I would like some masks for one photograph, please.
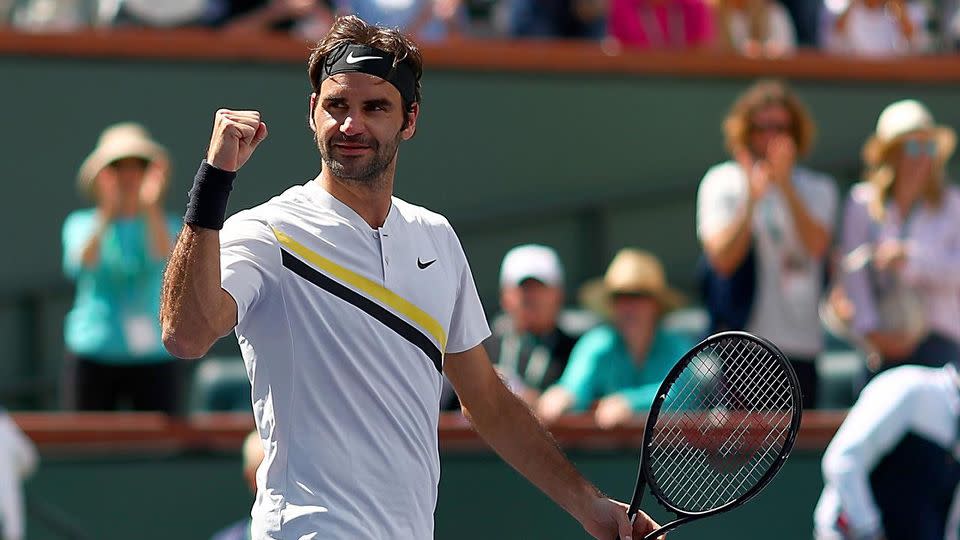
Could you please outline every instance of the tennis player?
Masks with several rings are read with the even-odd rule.
[[[201,358],[216,340],[234,329],[252,382],[253,410],[266,455],[257,475],[258,492],[252,513],[253,539],[431,539],[439,476],[437,428],[442,369],[446,372],[479,433],[498,453],[600,539],[638,538],[656,525],[642,513],[631,525],[623,503],[608,499],[576,471],[528,409],[499,380],[480,343],[490,334],[466,257],[446,218],[392,196],[398,146],[415,135],[420,107],[421,57],[416,45],[395,30],[372,26],[353,16],[340,17],[310,56],[310,122],[324,166],[318,177],[224,221],[227,198],[237,172],[268,135],[259,111],[220,110],[216,114],[211,142],[192,189],[182,231],[165,275],[161,313],[164,343],[171,353],[181,358]]]

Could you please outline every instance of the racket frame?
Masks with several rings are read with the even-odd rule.
[[[799,431],[802,418],[803,406],[798,377],[786,356],[769,340],[744,331],[726,331],[709,336],[692,348],[676,363],[662,383],[645,421],[644,435],[641,447],[641,458],[636,485],[627,516],[632,520],[638,511],[646,486],[650,488],[651,493],[664,508],[675,514],[677,518],[646,536],[644,540],[650,540],[691,521],[719,514],[737,508],[753,498],[770,483],[782,467],[792,450]],[[663,404],[671,387],[692,360],[709,345],[731,338],[753,341],[772,354],[784,367],[790,382],[790,390],[796,407],[786,439],[778,456],[761,478],[741,496],[721,506],[700,512],[689,512],[678,508],[666,500],[656,483],[651,481],[649,457],[655,425]]]

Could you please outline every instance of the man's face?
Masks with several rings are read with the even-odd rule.
[[[517,331],[538,334],[544,334],[552,330],[556,325],[557,318],[563,303],[563,291],[558,287],[547,285],[535,279],[528,278],[516,286],[507,286],[502,290],[501,299],[503,309],[511,318]]]
[[[394,162],[400,141],[409,139],[415,132],[418,105],[414,104],[413,113],[404,112],[399,92],[393,85],[377,77],[362,73],[341,73],[328,78],[323,82],[319,93],[311,96],[312,123],[315,130],[317,143],[324,164],[337,178],[360,184],[370,184],[378,182],[389,166]],[[405,127],[404,122],[405,116],[410,118]]]
[[[749,134],[750,152],[758,159],[766,158],[769,145],[771,141],[778,137],[787,136],[792,136],[793,131],[793,120],[790,111],[782,105],[776,104],[767,106],[755,111],[750,117]]]

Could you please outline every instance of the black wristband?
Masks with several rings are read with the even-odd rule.
[[[223,170],[210,165],[207,161],[203,160],[196,174],[193,186],[188,193],[189,200],[183,222],[204,228],[218,230],[222,229],[225,218],[228,198],[237,173]]]

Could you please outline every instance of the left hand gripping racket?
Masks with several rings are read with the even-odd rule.
[[[647,485],[661,505],[676,515],[676,519],[644,537],[649,540],[687,523],[734,509],[756,496],[778,473],[793,447],[801,423],[802,403],[797,376],[783,353],[768,340],[743,332],[723,332],[707,338],[684,355],[662,383],[647,418],[641,450],[641,462],[636,486],[628,514],[632,521],[638,511]]]

